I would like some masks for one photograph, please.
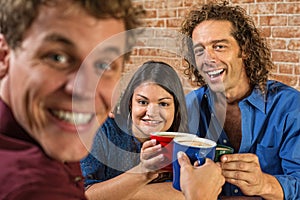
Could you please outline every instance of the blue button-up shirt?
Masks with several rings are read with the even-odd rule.
[[[242,118],[242,138],[239,153],[253,153],[258,156],[261,168],[263,172],[270,174],[277,178],[283,189],[284,193],[285,199],[300,199],[300,92],[288,86],[276,81],[268,81],[266,95],[262,94],[256,87],[248,97],[239,102],[239,106]],[[189,119],[189,126],[190,132],[216,141],[220,144],[231,145],[225,132],[216,119],[213,103],[214,94],[213,96],[208,87],[204,86],[189,93],[186,97]],[[223,195],[232,196],[243,195],[240,190],[236,186],[226,183],[222,190]]]

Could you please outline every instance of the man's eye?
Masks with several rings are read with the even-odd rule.
[[[216,50],[222,50],[226,47],[223,45],[215,45],[214,48]]]
[[[97,62],[93,65],[95,66],[97,70],[107,70],[111,69],[111,68],[110,64],[102,62]]]
[[[71,66],[72,59],[71,61],[71,59],[68,55],[60,53],[50,53],[43,56],[43,60],[50,66],[54,68],[61,69],[65,69]]]
[[[53,54],[49,56],[53,61],[61,63],[66,63],[68,60],[66,56],[58,54]]]
[[[202,47],[201,49],[199,48],[197,49],[195,49],[194,52],[195,56],[199,56],[203,55],[204,51],[204,50]]]

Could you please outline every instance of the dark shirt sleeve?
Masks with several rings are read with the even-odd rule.
[[[84,186],[87,187],[93,184],[98,183],[103,181],[96,175],[101,174],[103,174],[104,176],[104,167],[102,163],[97,160],[92,154],[89,154],[87,157],[80,162],[81,167],[83,176],[85,177],[85,181]],[[102,170],[103,172],[99,172],[99,170]]]

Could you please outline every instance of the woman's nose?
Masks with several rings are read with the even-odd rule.
[[[157,105],[150,103],[147,107],[146,115],[151,116],[156,116],[159,111],[158,105]]]

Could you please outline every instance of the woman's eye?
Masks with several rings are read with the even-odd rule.
[[[159,105],[163,107],[165,107],[169,105],[168,103],[163,102],[162,101]]]
[[[142,105],[147,105],[147,101],[141,100],[139,100],[138,103]]]

